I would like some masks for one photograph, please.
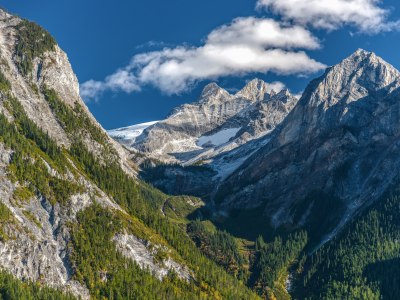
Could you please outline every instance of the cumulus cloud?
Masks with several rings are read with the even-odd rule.
[[[210,79],[215,80],[222,76],[235,75],[243,75],[255,72],[267,73],[272,72],[285,75],[292,74],[304,75],[317,72],[325,68],[325,65],[312,59],[303,51],[295,51],[299,49],[317,49],[321,47],[319,40],[309,31],[298,25],[286,25],[271,19],[261,19],[250,17],[234,19],[230,24],[222,26],[212,31],[207,37],[203,46],[197,47],[181,46],[135,55],[129,65],[113,74],[101,82],[91,80],[83,84],[81,88],[81,96],[86,100],[97,97],[107,89],[116,90],[122,90],[126,92],[139,91],[142,86],[150,84],[168,95],[177,94],[188,91],[200,80]]]
[[[311,32],[299,26],[284,26],[280,23],[272,19],[260,19],[252,17],[234,19],[232,23],[228,25],[224,25],[212,31],[208,36],[206,41],[206,45],[218,45],[222,46],[231,45],[246,45],[248,46],[269,48],[276,47],[286,49],[300,48],[313,49],[317,49],[321,47],[318,39],[313,36]]]
[[[270,83],[266,83],[267,87],[267,90],[273,90],[278,93],[286,87],[285,84],[279,81],[277,81]]]
[[[345,25],[355,26],[361,33],[375,34],[381,32],[396,30],[400,30],[400,21],[392,22],[387,22],[387,18],[390,11],[382,8],[378,6],[380,0],[258,0],[256,8],[265,8],[275,14],[279,14],[285,21],[292,21],[303,26],[310,25],[316,28],[331,30],[335,30]]]
[[[118,69],[115,73],[111,75],[106,77],[104,81],[98,81],[90,80],[84,83],[80,87],[80,95],[85,102],[89,102],[91,100],[97,101],[104,91],[108,90],[117,91],[121,90],[127,93],[130,93],[134,91],[140,91],[141,87],[136,77],[133,73],[126,69]]]

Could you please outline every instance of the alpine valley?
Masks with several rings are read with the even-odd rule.
[[[374,54],[360,49],[309,83],[300,99],[286,91],[269,90],[263,80],[255,79],[234,95],[213,83],[206,85],[198,100],[175,108],[162,120],[105,131],[92,115],[79,95],[79,84],[66,55],[48,32],[37,24],[1,9],[0,17],[0,299],[110,299],[400,299],[400,72]]]

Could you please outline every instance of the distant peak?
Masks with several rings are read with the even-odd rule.
[[[254,100],[255,101],[259,101],[269,97],[269,95],[267,89],[267,84],[262,80],[256,78],[246,84],[246,86],[240,91],[235,96],[239,96]]]
[[[362,54],[367,55],[371,53],[372,52],[369,52],[363,49],[359,48],[355,51],[355,54]]]
[[[271,94],[271,98],[266,101],[274,101],[278,100],[283,102],[285,103],[292,102],[293,100],[297,102],[298,99],[290,93],[288,89],[284,89],[277,93]]]
[[[264,81],[257,78],[256,78],[252,80],[246,85],[246,87],[250,87],[255,88],[258,90],[263,90],[265,89],[266,91],[266,83]]]
[[[204,88],[200,96],[199,100],[206,97],[211,93],[216,90],[220,88],[215,82],[214,82],[207,84]]]
[[[310,105],[315,107],[322,104],[326,107],[331,107],[335,105],[343,99],[348,103],[362,98],[369,94],[379,91],[395,82],[400,82],[400,72],[373,52],[369,52],[362,49],[358,49],[348,57],[339,63],[326,69],[325,74],[316,81],[312,81],[307,87],[302,101],[309,101]],[[345,94],[351,91],[349,99]],[[313,85],[318,82],[317,86]],[[375,100],[379,101],[380,97]]]
[[[221,88],[214,82],[210,82],[212,83],[207,84],[204,88],[202,92],[202,94],[214,89]]]
[[[265,82],[263,80],[255,78],[246,84],[246,85],[242,90],[242,91],[246,90],[254,92],[260,92],[258,91],[267,92],[267,86]]]
[[[286,88],[287,89],[283,89],[278,93],[276,94],[280,95],[290,95],[290,93],[288,89]]]
[[[214,82],[207,84],[204,88],[199,98],[196,103],[201,104],[209,101],[210,97],[217,96],[217,94],[221,94],[224,96],[229,96],[229,93],[224,89],[220,87]]]

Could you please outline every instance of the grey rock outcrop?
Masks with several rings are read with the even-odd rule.
[[[314,80],[309,84],[295,108],[288,115],[269,142],[246,160],[234,174],[221,184],[214,200],[226,210],[256,206],[266,202],[265,214],[270,216],[274,227],[289,221],[295,224],[306,223],[311,220],[310,216],[322,215],[324,210],[333,204],[336,208],[329,211],[326,222],[332,222],[330,232],[326,235],[325,240],[335,235],[345,223],[361,209],[378,198],[390,188],[400,171],[400,108],[398,99],[400,95],[400,73],[393,67],[374,54],[360,49],[337,65],[328,68],[323,76]]]
[[[116,236],[111,239],[117,243],[117,249],[126,257],[131,259],[139,264],[143,270],[148,268],[151,272],[154,272],[159,279],[163,280],[170,272],[173,269],[180,278],[188,281],[192,276],[189,270],[186,266],[179,264],[169,257],[161,262],[156,262],[155,257],[159,250],[166,252],[171,250],[167,248],[159,245],[154,245],[153,251],[149,251],[148,247],[152,244],[148,241],[144,241],[136,237],[126,233],[116,235]]]

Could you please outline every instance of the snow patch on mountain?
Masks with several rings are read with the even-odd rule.
[[[217,172],[217,175],[214,176],[214,180],[218,180],[222,181],[238,169],[244,162],[261,148],[265,146],[270,140],[270,138],[266,137],[259,138],[261,139],[251,141],[240,147],[237,147],[229,151],[222,153],[214,158],[214,159],[209,165],[213,170]]]
[[[116,129],[107,131],[110,136],[117,139],[132,139],[142,134],[143,131],[147,128],[159,122],[160,121],[151,121],[153,122],[148,122],[134,125],[126,127]]]
[[[197,145],[201,147],[209,147],[218,146],[223,144],[227,142],[233,137],[235,136],[237,132],[242,128],[240,127],[238,128],[232,128],[223,130],[209,136],[203,136],[199,138],[196,142]]]

